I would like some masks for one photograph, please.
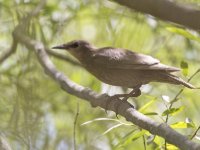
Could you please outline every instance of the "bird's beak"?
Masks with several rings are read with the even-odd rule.
[[[61,44],[63,45],[60,45],[52,47],[52,49],[62,49],[66,50],[70,48],[69,45],[65,44]]]

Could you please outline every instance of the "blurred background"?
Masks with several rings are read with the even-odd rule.
[[[0,64],[0,137],[14,150],[66,150],[70,149],[85,150],[109,150],[113,149],[122,150],[136,149],[138,150],[149,149],[162,149],[165,142],[162,138],[153,136],[148,132],[128,122],[122,117],[116,118],[113,112],[106,113],[102,108],[92,108],[89,103],[65,92],[50,78],[44,72],[33,50],[27,48],[23,45],[19,44],[16,52],[10,56]],[[30,37],[43,42],[48,48],[76,39],[83,39],[88,41],[99,47],[109,46],[126,48],[139,52],[147,54],[160,59],[162,63],[182,68],[182,72],[177,74],[186,80],[190,78],[194,73],[200,69],[200,38],[199,33],[191,30],[179,28],[169,23],[158,20],[151,16],[138,13],[107,0],[99,0],[95,1],[91,0],[49,0],[38,15],[32,19],[28,27],[27,31]],[[141,112],[147,115],[158,122],[166,122],[181,133],[187,136],[191,136],[198,129],[200,122],[200,94],[199,90],[184,89],[170,110],[170,103],[183,87],[158,83],[153,83],[142,87],[142,96],[129,100]],[[6,0],[0,0],[0,56],[12,45],[12,32],[22,18],[35,8],[42,1],[36,0],[14,0],[10,1]],[[128,91],[124,89],[103,84],[82,68],[74,65],[57,57],[50,55],[51,59],[58,69],[66,74],[70,79],[79,84],[92,89],[100,93],[107,93],[112,95]],[[200,0],[177,0],[177,2],[189,4],[199,8]],[[191,83],[196,86],[200,87],[200,73],[198,73],[192,78]],[[200,132],[192,139],[200,144]],[[54,50],[56,52],[71,58],[71,56],[67,53]],[[169,149],[177,149],[171,145],[167,145]]]

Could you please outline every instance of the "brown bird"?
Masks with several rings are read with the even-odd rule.
[[[180,71],[180,69],[175,67],[168,66],[160,63],[160,61],[150,56],[134,52],[126,49],[109,47],[97,48],[92,45],[88,42],[83,40],[75,40],[64,44],[52,48],[55,49],[62,49],[66,50],[76,58],[83,66],[83,67],[97,78],[103,82],[111,85],[125,87],[134,89],[128,94],[119,94],[118,97],[124,97],[125,100],[130,97],[135,97],[141,94],[140,88],[141,86],[150,82],[161,82],[179,85],[182,85],[188,88],[194,89],[195,87],[189,83],[178,77],[170,73]]]

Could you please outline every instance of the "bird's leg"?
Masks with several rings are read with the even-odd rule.
[[[118,102],[120,103],[115,103],[116,112],[116,116],[118,119],[118,112],[121,104],[128,101],[126,100],[130,97],[136,97],[142,94],[141,93],[141,92],[139,88],[135,89],[137,88],[133,89],[130,93],[126,94],[118,94],[113,96],[113,99],[115,97],[117,99],[122,100]],[[133,105],[129,103],[129,105],[133,108],[135,107]],[[124,97],[121,99],[119,98]]]
[[[141,95],[141,93],[140,89],[141,85],[137,85],[139,86],[135,86],[131,92],[127,94],[117,94],[111,97],[115,98],[119,98],[117,99],[124,98],[121,100],[126,100],[130,97],[137,97]]]
[[[106,106],[105,111],[107,114],[107,109],[110,104],[112,101],[112,100],[116,100],[121,101],[120,97],[125,97],[120,94],[116,94],[116,95],[111,96],[107,102],[106,101]],[[116,111],[116,115],[117,117],[117,113]]]
[[[134,88],[131,92],[127,94],[123,97],[122,101],[128,101],[126,100],[130,97],[137,97],[141,95],[141,90],[138,88]]]
[[[137,97],[141,95],[141,92],[140,87],[142,86],[137,86],[134,88],[133,89],[130,93],[126,94],[117,95],[123,97],[122,100],[122,102],[127,102],[127,99],[130,97]],[[117,115],[118,115],[119,106],[121,106],[117,104],[116,109],[116,116],[118,119]],[[131,104],[129,105],[133,108],[135,107]]]
[[[116,117],[119,118],[117,117],[120,104],[121,103],[126,102],[129,97],[137,97],[141,95],[141,93],[140,89],[141,85],[138,86],[134,87],[132,91],[130,93],[126,94],[117,94],[113,96],[112,95],[110,99],[106,104],[106,111],[107,113],[107,108],[112,100],[122,100],[120,101],[115,103],[116,107],[115,105],[116,109]],[[130,104],[130,106],[134,108],[134,106]]]
[[[126,96],[130,94],[114,94],[116,95],[111,96],[109,100],[107,101],[105,111],[107,114],[107,109],[110,104],[112,101],[112,100],[116,100],[121,101],[121,98],[128,97]],[[117,109],[115,110],[118,110],[118,105],[119,105],[117,102],[116,106],[117,104]],[[116,111],[116,117],[118,113]]]

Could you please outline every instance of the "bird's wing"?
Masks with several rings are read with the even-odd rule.
[[[102,65],[105,67],[110,68],[127,69],[146,70],[164,70],[170,72],[180,71],[180,69],[175,67],[168,66],[160,63],[160,61],[150,56],[133,52],[129,50],[117,48],[107,47],[99,49],[93,53],[92,60],[97,64]]]

